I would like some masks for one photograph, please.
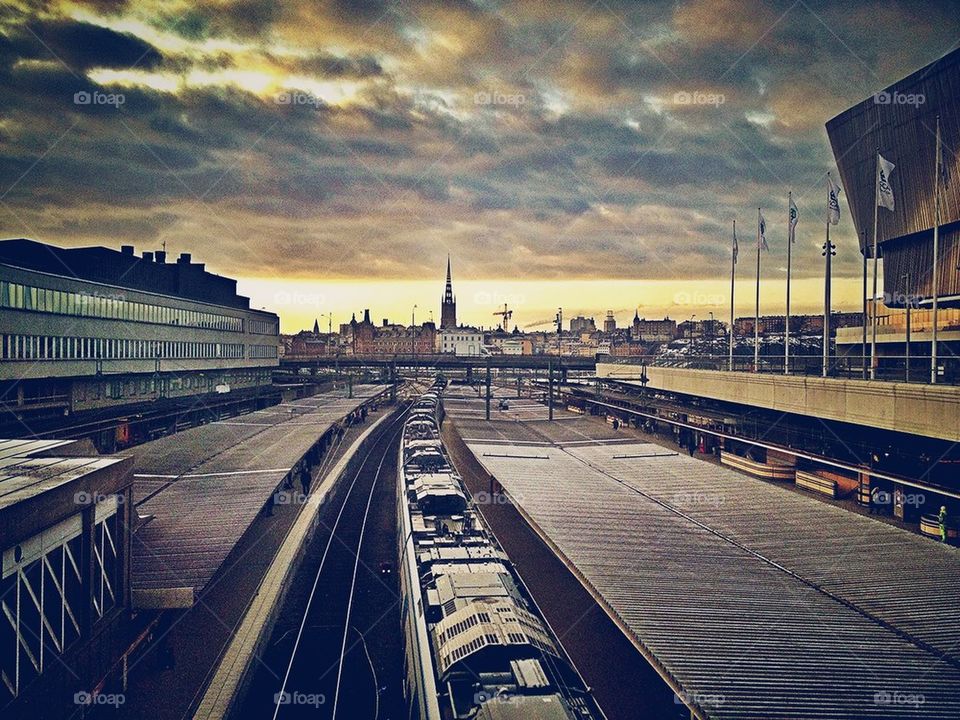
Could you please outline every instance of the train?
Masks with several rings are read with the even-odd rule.
[[[522,720],[601,720],[604,716],[505,553],[486,524],[476,504],[451,462],[442,438],[444,378],[438,377],[429,389],[413,401],[403,427],[398,460],[398,569],[403,602],[401,613],[405,648],[404,691],[410,718],[422,720]]]

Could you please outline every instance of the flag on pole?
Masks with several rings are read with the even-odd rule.
[[[769,247],[765,236],[766,228],[766,221],[761,211],[759,215],[759,235],[758,240],[759,244],[759,248],[769,252]]]
[[[791,195],[789,201],[789,228],[788,232],[789,236],[789,242],[794,243],[795,241],[795,231],[799,216],[798,209]]]
[[[736,264],[738,259],[739,248],[738,245],[738,241],[736,233],[736,227],[734,224],[733,235],[733,243],[732,247],[733,263]]]
[[[940,172],[938,180],[943,188],[949,188],[950,182],[950,168],[947,162],[947,157],[945,144],[940,141],[938,150],[939,158],[939,168]]]
[[[894,210],[894,195],[889,180],[891,174],[895,167],[895,165],[886,160],[883,156],[878,153],[877,178],[877,202],[878,206],[882,206],[892,211]]]
[[[837,225],[840,218],[840,209],[838,196],[841,190],[834,182],[829,172],[827,175],[828,185],[828,221],[830,224]]]

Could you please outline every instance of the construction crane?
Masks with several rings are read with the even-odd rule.
[[[512,317],[512,310],[508,309],[508,305],[505,303],[502,311],[497,311],[492,314],[499,316],[502,316],[502,327],[505,332],[507,331],[507,327],[509,322]]]

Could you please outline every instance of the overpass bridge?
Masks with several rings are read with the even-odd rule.
[[[399,354],[395,355],[349,355],[317,356],[287,355],[280,359],[280,370],[298,371],[302,368],[312,369],[375,368],[461,370],[483,369],[536,370],[548,370],[552,367],[565,375],[568,370],[593,371],[596,367],[596,359],[592,357],[545,355],[505,355],[459,356],[448,354]]]

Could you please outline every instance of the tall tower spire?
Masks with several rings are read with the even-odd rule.
[[[453,302],[452,286],[451,263],[450,256],[448,252],[448,258],[446,276],[446,281],[444,298],[444,302]]]
[[[452,290],[452,285],[451,262],[449,252],[448,257],[445,289],[441,304],[441,329],[446,328],[456,328],[456,300]]]

